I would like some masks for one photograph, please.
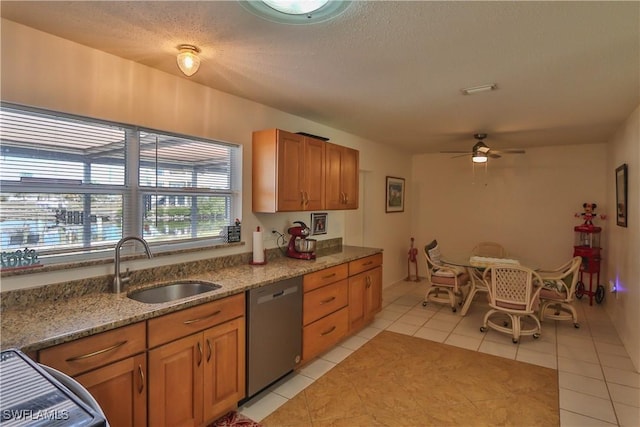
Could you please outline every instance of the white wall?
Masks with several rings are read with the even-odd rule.
[[[583,202],[595,202],[598,206],[597,213],[612,211],[613,206],[609,207],[606,195],[606,144],[532,148],[523,155],[505,155],[499,159],[490,159],[486,167],[472,165],[470,158],[451,158],[451,155],[437,154],[415,156],[413,166],[413,184],[418,202],[414,209],[413,224],[421,247],[436,237],[440,243],[444,255],[467,255],[475,244],[481,241],[495,241],[501,243],[512,256],[521,258],[538,267],[556,267],[572,257],[574,238],[573,227],[583,222],[573,215],[582,212]],[[606,230],[609,226],[608,221],[597,222]]]
[[[618,333],[635,365],[636,370],[640,372],[640,208],[640,107],[638,107],[611,140],[608,147],[607,168],[608,206],[615,206],[616,198],[615,169],[623,163],[628,164],[628,228],[617,226],[613,210],[608,225],[610,230],[607,236],[608,253],[604,254],[604,261],[607,265],[608,274],[602,279],[610,280],[617,284],[618,292],[614,295],[608,294],[604,302],[607,311],[615,324]]]
[[[384,180],[386,175],[406,176],[411,166],[410,156],[389,147],[243,99],[235,97],[112,55],[55,37],[3,19],[1,23],[1,96],[4,101],[179,133],[241,144],[243,148],[243,240],[248,241],[246,246],[136,262],[131,265],[132,270],[156,265],[251,251],[250,231],[259,226],[268,231],[275,228],[284,233],[293,220],[310,221],[310,212],[279,214],[252,214],[251,209],[251,131],[275,127],[291,131],[303,131],[328,137],[333,142],[360,150],[361,184],[362,191],[360,209],[356,211],[329,211],[329,233],[321,238],[343,237],[345,244],[373,246],[384,249],[384,285],[388,285],[404,277],[409,231],[408,214],[384,214]],[[33,286],[112,273],[112,264],[50,274],[33,274],[3,278],[2,290]],[[275,236],[267,233],[265,247],[275,247]]]

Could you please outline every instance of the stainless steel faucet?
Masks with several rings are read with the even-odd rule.
[[[115,255],[114,259],[115,269],[115,273],[113,283],[113,293],[120,293],[122,290],[122,285],[130,280],[130,276],[122,277],[120,275],[120,250],[123,244],[128,241],[133,240],[140,242],[144,247],[148,258],[151,259],[152,255],[148,243],[143,239],[139,237],[135,236],[126,236],[119,240],[115,247]]]

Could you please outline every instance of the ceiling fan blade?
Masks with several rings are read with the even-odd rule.
[[[488,157],[493,158],[501,158],[502,156],[492,151],[488,153]]]
[[[466,154],[461,154],[454,156],[450,157],[453,158],[466,157],[472,155],[469,153],[464,153]]]
[[[457,150],[459,151],[440,151],[440,153],[451,154],[461,154],[463,153],[468,154],[472,154],[468,151],[463,151]]]
[[[526,152],[525,150],[521,149],[505,149],[501,150],[491,150],[491,152],[498,154],[525,154]]]

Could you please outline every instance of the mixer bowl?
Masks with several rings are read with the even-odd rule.
[[[295,249],[297,252],[304,253],[310,253],[315,251],[317,241],[314,239],[296,239],[295,244]]]

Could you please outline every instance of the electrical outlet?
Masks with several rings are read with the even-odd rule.
[[[613,280],[609,280],[609,292],[612,293],[616,293],[617,289],[616,290],[616,286]]]

